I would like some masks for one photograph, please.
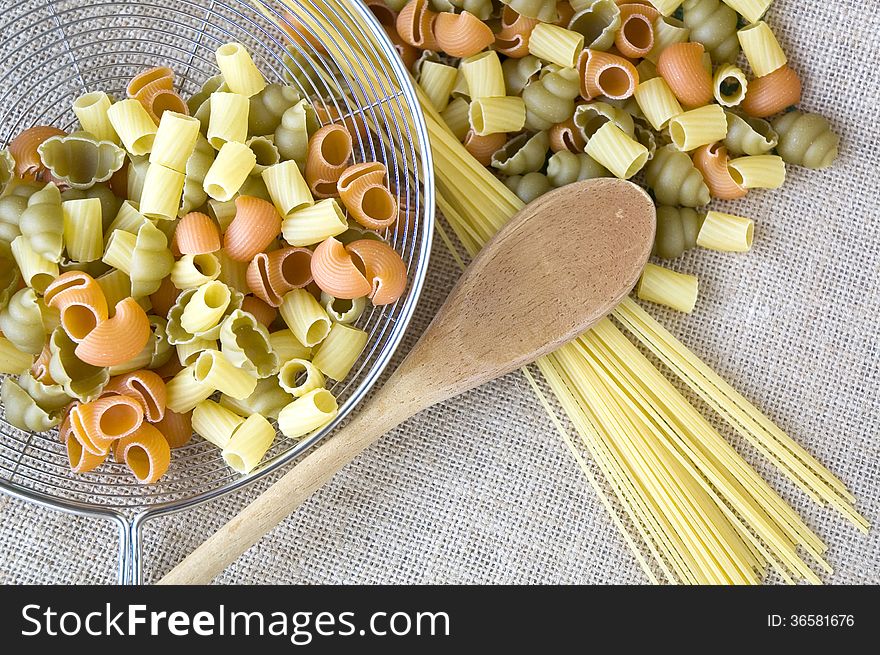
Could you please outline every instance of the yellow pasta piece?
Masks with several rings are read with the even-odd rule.
[[[745,98],[748,87],[748,82],[746,77],[741,69],[731,64],[722,64],[717,69],[714,76],[713,87],[715,99],[721,105],[725,107],[734,107],[742,103]]]
[[[498,97],[507,95],[503,72],[497,53],[493,51],[487,51],[462,60],[460,68],[467,85],[469,96],[472,101],[488,97]]]
[[[629,179],[644,167],[649,158],[650,154],[647,148],[632,138],[611,122],[606,122],[590,139],[586,148],[586,153],[620,179]]]
[[[250,289],[247,280],[247,276],[248,262],[242,262],[232,259],[224,249],[222,249],[214,254],[220,265],[220,273],[217,279],[225,284],[229,287],[238,291],[244,294],[250,293]]]
[[[217,200],[211,199],[208,203],[209,214],[217,221],[221,233],[225,231],[234,219],[237,212],[237,208],[234,199],[222,202]]]
[[[657,77],[641,83],[636,87],[634,95],[639,107],[646,118],[657,131],[663,130],[671,119],[681,114],[683,110],[675,95],[662,77]]]
[[[501,96],[499,97],[485,97],[473,100],[469,107],[469,119],[472,130],[478,136],[516,132],[523,129],[526,119],[526,107],[522,98],[513,96]]]
[[[128,200],[121,204],[116,216],[107,228],[105,232],[105,242],[108,241],[113,232],[118,229],[136,235],[138,231],[147,219],[144,215],[139,212],[135,204]]]
[[[740,43],[753,72],[756,77],[763,77],[777,70],[787,63],[787,58],[771,29],[765,21],[758,21],[738,31],[737,35]]]
[[[62,207],[64,219],[64,239],[68,256],[71,260],[82,263],[95,261],[101,259],[104,250],[103,235],[102,210],[100,199],[94,198],[62,202]]]
[[[10,341],[5,337],[0,334],[0,374],[18,375],[26,372],[32,365],[34,361],[34,355],[21,351]]]
[[[175,346],[177,357],[181,365],[186,366],[193,364],[201,353],[206,350],[219,350],[218,341],[211,339],[196,338],[192,341],[184,343],[180,343]]]
[[[12,255],[18,267],[25,284],[39,293],[43,293],[48,285],[59,275],[59,267],[57,263],[50,260],[33,250],[27,237],[20,235],[13,240],[11,246]]]
[[[750,22],[756,22],[766,13],[773,0],[723,0],[723,2],[746,18]]]
[[[189,333],[194,334],[205,332],[218,325],[224,315],[231,300],[231,293],[229,287],[220,282],[214,281],[205,284],[198,288],[184,309],[180,319],[181,327]]]
[[[754,224],[752,220],[742,217],[709,210],[704,220],[696,241],[697,245],[704,248],[726,252],[745,252],[751,249],[753,238]]]
[[[261,174],[273,203],[281,216],[285,217],[300,209],[314,205],[314,199],[308,185],[295,161],[290,160],[267,168]]]
[[[342,211],[335,199],[330,198],[319,201],[313,205],[298,210],[286,217],[282,223],[282,234],[284,238],[290,245],[302,247],[320,243],[328,238],[339,235],[348,230],[348,224]]]
[[[207,441],[222,449],[226,447],[238,427],[244,423],[244,418],[215,402],[210,400],[205,400],[197,404],[192,415],[192,423],[193,431]]]
[[[576,66],[580,54],[584,47],[584,35],[550,23],[539,23],[533,30],[528,41],[529,53],[545,61],[553,63],[566,68],[572,68]]]
[[[118,135],[127,151],[133,155],[140,156],[150,153],[154,143],[157,131],[157,127],[150,115],[139,101],[135,99],[126,99],[112,105],[108,111],[108,117],[114,129]]]
[[[205,177],[204,184],[204,190],[210,197],[220,201],[230,201],[241,188],[256,164],[256,157],[249,147],[242,143],[228,142],[223,145]]]
[[[270,345],[282,363],[292,359],[311,359],[312,348],[304,345],[298,340],[291,330],[287,329],[270,333]]]
[[[469,119],[469,105],[468,101],[462,98],[454,98],[449,103],[441,115],[446,125],[456,138],[460,141],[464,140],[470,128]]]
[[[430,61],[425,61],[421,67],[418,82],[433,106],[438,111],[443,111],[448,106],[452,91],[456,83],[458,73],[458,69],[448,65]]]
[[[314,365],[329,377],[338,380],[342,380],[347,376],[367,345],[369,335],[362,330],[340,323],[334,323],[329,333],[323,342],[318,346],[313,359]]]
[[[94,136],[99,140],[104,140],[119,144],[120,140],[109,118],[108,111],[112,105],[112,100],[105,92],[92,92],[80,96],[73,104],[73,110],[84,130]]]
[[[727,134],[727,117],[722,107],[713,104],[683,113],[671,119],[669,123],[669,133],[675,147],[681,151],[688,152],[703,146],[724,140]]]
[[[247,140],[248,126],[248,120],[250,104],[247,97],[235,93],[215,92],[210,97],[211,114],[207,134],[207,139],[214,148],[219,151],[226,143],[233,142],[242,144]]]
[[[210,397],[216,391],[212,386],[196,380],[194,373],[195,365],[190,365],[181,370],[166,385],[166,407],[176,413],[182,414],[193,410],[203,401]]]
[[[139,205],[139,210],[145,217],[163,220],[176,220],[185,182],[185,174],[159,164],[151,163],[148,168]]]
[[[131,296],[131,280],[123,270],[115,269],[97,278],[96,281],[101,288],[109,307],[115,307],[117,303],[126,298]]]
[[[259,463],[271,446],[276,434],[271,424],[261,414],[251,414],[235,431],[222,452],[223,459],[230,467],[242,474],[251,472]]]
[[[279,384],[282,389],[296,398],[300,397],[313,390],[324,387],[325,383],[324,375],[318,367],[306,359],[289,359],[278,371]]]
[[[196,255],[184,255],[176,261],[171,271],[171,281],[175,287],[182,290],[202,286],[220,277],[221,264],[215,255],[210,253]]]
[[[296,289],[286,294],[279,309],[283,320],[300,343],[308,347],[313,347],[323,341],[331,331],[331,322],[327,314],[314,297],[307,291],[303,289]]]
[[[664,15],[657,18],[653,23],[655,43],[652,49],[645,58],[645,61],[655,66],[660,56],[668,47],[677,43],[683,43],[688,41],[691,30],[681,21],[674,18],[670,18]],[[640,74],[640,80],[643,81],[654,75],[646,76],[641,76],[643,62],[637,68]]]
[[[338,407],[335,397],[328,391],[324,389],[316,389],[295,400],[280,411],[278,419],[279,428],[283,434],[289,438],[296,439],[311,433],[326,425],[335,418],[338,412]]]
[[[773,189],[778,188],[786,181],[786,169],[784,160],[776,155],[758,155],[741,157],[730,161],[728,165],[730,173],[735,183],[746,189],[761,188]]]
[[[158,164],[185,175],[188,160],[193,154],[200,132],[200,123],[197,119],[171,111],[165,111],[162,116],[149,160],[151,164]]]
[[[261,92],[266,86],[266,81],[256,66],[251,56],[240,43],[229,43],[220,47],[215,54],[218,66],[228,87],[232,92],[248,98]]]
[[[200,354],[193,366],[193,373],[196,381],[231,397],[239,400],[248,397],[255,389],[257,382],[257,377],[248,371],[234,366],[220,351],[206,350]]]
[[[670,16],[683,4],[684,0],[648,0],[652,6],[658,10],[663,16]]]
[[[637,295],[641,299],[664,305],[681,312],[690,313],[695,306],[698,295],[698,280],[695,276],[676,272],[650,263],[645,267],[637,287]]]

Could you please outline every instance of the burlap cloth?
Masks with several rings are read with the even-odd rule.
[[[675,265],[701,277],[701,300],[690,317],[650,308],[678,337],[831,468],[859,498],[858,508],[875,524],[880,518],[880,434],[878,317],[880,313],[880,204],[877,160],[880,144],[880,4],[845,0],[829,3],[800,0],[776,0],[769,19],[791,61],[805,80],[803,108],[827,115],[843,136],[841,156],[834,168],[820,173],[791,167],[787,184],[777,192],[756,192],[735,205],[737,212],[757,219],[755,250],[744,257],[697,250]],[[647,579],[521,375],[515,374],[417,416],[370,449],[217,579],[224,583],[643,583]],[[102,583],[115,581],[117,531],[107,523],[47,510],[0,495],[0,583]],[[828,557],[836,572],[822,577],[829,583],[880,583],[880,541],[877,530],[863,536],[829,509],[819,508],[731,434],[733,441],[830,546]],[[144,536],[146,580],[157,579],[269,483],[264,481],[249,490],[148,525]],[[435,247],[427,285],[405,349],[430,320],[459,272],[441,244]]]

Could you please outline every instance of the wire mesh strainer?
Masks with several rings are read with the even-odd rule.
[[[144,522],[225,494],[293,460],[329,433],[368,392],[398,345],[414,309],[425,276],[433,223],[433,181],[427,132],[406,72],[373,16],[361,3],[348,0],[284,0],[99,0],[0,0],[0,38],[6,57],[0,68],[0,144],[5,146],[21,131],[35,124],[52,124],[68,131],[76,126],[71,103],[85,91],[103,90],[120,99],[132,76],[154,65],[174,67],[182,96],[192,95],[217,71],[213,51],[226,41],[244,43],[269,81],[290,83],[327,115],[365,117],[373,130],[355,136],[356,161],[384,161],[401,204],[401,221],[384,235],[407,262],[410,282],[407,293],[396,304],[367,312],[357,324],[371,335],[367,348],[347,379],[330,389],[340,400],[340,416],[327,428],[298,444],[279,436],[262,465],[249,476],[239,476],[225,465],[216,447],[197,439],[175,452],[168,475],[156,485],[141,487],[124,467],[108,461],[95,473],[76,476],[70,472],[64,447],[53,433],[26,433],[7,424],[0,408],[0,488],[13,495],[63,510],[116,521],[120,534],[119,582],[141,581],[140,536]],[[348,44],[330,51],[352,52],[351,60],[338,56],[335,61],[290,41],[278,23],[312,38],[298,41]],[[336,28],[291,26],[282,16],[288,8],[297,16],[331,16]],[[359,55],[374,62],[368,72]]]

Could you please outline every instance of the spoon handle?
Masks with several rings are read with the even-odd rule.
[[[287,473],[202,544],[158,582],[162,585],[184,585],[207,584],[327,482],[341,469],[386,433],[422,409],[419,401],[401,402],[401,398],[419,398],[405,393],[400,381],[395,381],[393,376],[358,413],[346,426],[300,461]]]

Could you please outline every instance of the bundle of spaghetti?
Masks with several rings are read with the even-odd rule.
[[[832,570],[821,557],[828,547],[628,338],[607,318],[587,334],[535,363],[607,483],[600,482],[528,369],[522,371],[651,582],[659,581],[641,553],[645,549],[668,583],[760,583],[769,567],[789,584],[804,579],[817,584],[822,581],[798,553],[801,547],[826,571]],[[617,320],[753,445],[816,500],[827,500],[862,530],[868,524],[852,507],[853,498],[840,481],[629,299],[614,313]],[[472,257],[524,205],[508,188],[475,160],[456,139],[421,90],[416,87],[426,120],[434,158],[438,206],[463,247]],[[333,42],[327,47],[344,72],[369,83],[353,92],[357,101],[389,106],[394,118],[406,120],[397,104],[381,97],[383,65],[355,51],[354,46]],[[309,25],[319,33],[325,24],[372,40],[368,25],[352,27],[350,13],[336,0],[313,0],[324,12]],[[438,233],[460,264],[464,265],[451,238],[438,223]],[[296,11],[293,0],[284,2]]]

